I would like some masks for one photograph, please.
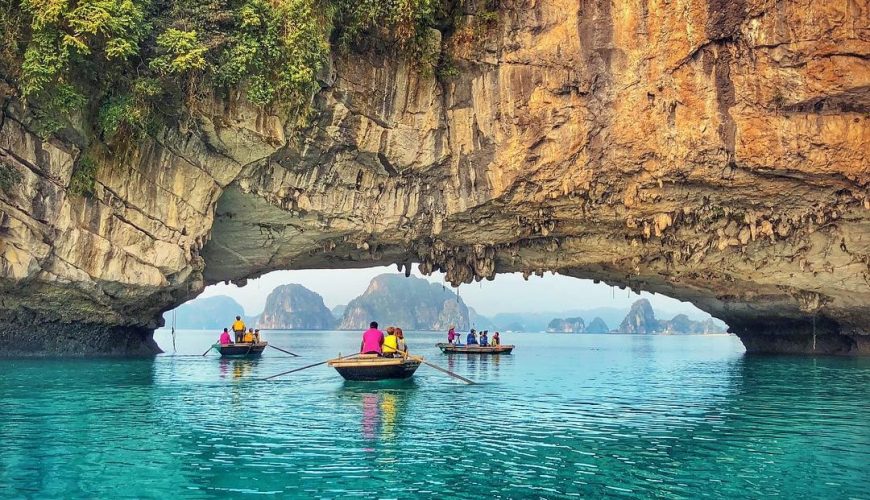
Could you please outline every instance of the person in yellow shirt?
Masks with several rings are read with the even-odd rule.
[[[243,342],[248,343],[253,343],[254,341],[254,329],[250,328],[247,333],[244,334],[243,338]]]
[[[241,320],[240,316],[236,316],[236,320],[233,323],[231,328],[235,334],[235,341],[238,343],[243,341],[243,337],[246,328],[245,323]]]
[[[396,335],[396,327],[389,327],[382,346],[382,352],[385,357],[393,357],[398,351],[398,338]]]

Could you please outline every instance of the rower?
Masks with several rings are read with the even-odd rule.
[[[384,334],[378,328],[378,323],[374,321],[370,323],[370,327],[363,334],[360,350],[361,354],[373,354],[382,355],[382,346],[384,342]]]
[[[254,332],[254,341],[257,343],[261,342],[260,341],[260,331],[259,329],[255,329]]]
[[[242,321],[240,316],[236,316],[236,320],[233,323],[231,328],[235,334],[235,340],[238,344],[243,341],[243,337],[246,327],[244,322]]]
[[[447,339],[449,344],[453,344],[455,339],[456,339],[456,335],[455,331],[454,326],[451,326],[448,331]]]

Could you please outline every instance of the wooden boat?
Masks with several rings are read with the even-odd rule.
[[[233,357],[237,358],[248,357],[259,357],[268,345],[268,342],[259,342],[257,343],[233,343],[225,345],[216,344],[215,347],[220,353],[222,357]]]
[[[341,376],[347,380],[354,381],[374,381],[392,379],[406,379],[412,377],[422,361],[421,357],[413,356],[392,358],[388,357],[382,357],[372,354],[361,354],[350,358],[336,358],[328,361],[328,365],[336,369]]]
[[[474,344],[470,345],[460,345],[445,343],[438,343],[437,345],[443,353],[452,354],[456,353],[459,354],[511,354],[511,353],[515,346],[511,345],[486,346],[482,346]]]

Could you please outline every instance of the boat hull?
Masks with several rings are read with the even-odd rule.
[[[362,356],[358,358],[330,360],[329,364],[345,379],[351,381],[373,381],[411,378],[422,362],[415,358],[404,359],[400,358],[365,357]]]
[[[225,345],[221,345],[216,347],[222,357],[233,358],[251,358],[260,356],[268,345],[267,341],[259,343],[238,343]]]
[[[440,343],[436,345],[443,353],[452,354],[510,354],[515,347],[512,345],[486,346],[478,346],[458,345],[446,343]]]

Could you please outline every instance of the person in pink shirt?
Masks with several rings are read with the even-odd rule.
[[[363,354],[375,354],[382,355],[382,347],[384,340],[384,335],[382,331],[378,330],[378,322],[370,322],[370,328],[364,332],[361,344],[360,351]]]
[[[228,328],[224,328],[219,341],[221,345],[227,345],[231,343],[231,338],[228,332]]]

